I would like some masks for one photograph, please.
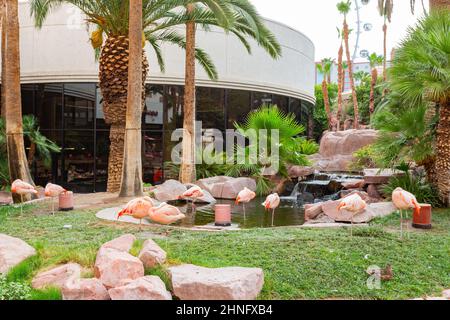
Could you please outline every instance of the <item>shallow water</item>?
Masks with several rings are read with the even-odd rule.
[[[245,214],[244,216],[243,205],[235,205],[234,201],[228,200],[219,200],[216,204],[230,204],[232,209],[232,223],[243,229],[250,228],[265,228],[272,227],[272,212],[266,212],[262,204],[266,198],[256,198],[255,200],[245,205]],[[288,197],[282,197],[280,207],[275,211],[274,220],[274,226],[289,226],[302,225],[304,222],[304,210],[302,206],[298,206],[296,201]],[[197,210],[193,213],[189,204],[180,205],[180,209],[188,216],[180,222],[180,226],[190,227],[195,226],[202,226],[214,223],[214,205],[204,206],[197,205]]]

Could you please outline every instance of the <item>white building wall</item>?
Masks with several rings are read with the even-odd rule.
[[[315,67],[314,58],[315,51],[313,43],[303,34],[282,24],[267,19],[266,24],[274,33],[282,46],[283,57],[275,61],[262,49],[253,44],[252,56],[248,54],[235,36],[225,34],[221,29],[214,29],[210,32],[198,31],[198,46],[202,48],[212,57],[220,76],[217,82],[210,81],[199,65],[197,69],[197,85],[260,91],[300,98],[314,102]],[[84,18],[76,8],[66,5],[52,12],[41,29],[37,30],[30,15],[28,1],[20,1],[21,69],[22,83],[55,82],[98,82],[98,67],[90,42]],[[163,54],[166,64],[165,74],[160,71],[151,47],[147,45],[146,49],[150,63],[149,82],[157,84],[184,84],[184,51],[172,45],[163,45]],[[180,28],[180,33],[185,32]]]

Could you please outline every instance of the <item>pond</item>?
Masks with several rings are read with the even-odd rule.
[[[242,229],[253,228],[265,228],[272,227],[271,223],[272,215],[271,211],[266,212],[262,204],[266,198],[256,198],[255,200],[245,205],[245,214],[244,216],[243,204],[235,205],[234,201],[228,200],[218,200],[216,204],[227,204],[231,205],[232,211],[232,223]],[[298,205],[296,201],[289,197],[282,197],[280,207],[275,211],[274,222],[274,226],[289,226],[302,225],[304,222],[304,210],[302,205]],[[190,205],[183,205],[180,209],[186,214],[186,218],[179,223],[180,226],[189,227],[198,226],[202,226],[214,223],[214,205],[202,206],[198,205],[195,212],[192,211]]]

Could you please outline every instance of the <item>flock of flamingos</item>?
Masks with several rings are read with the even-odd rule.
[[[117,219],[124,215],[131,216],[136,219],[142,224],[142,219],[149,218],[154,222],[165,225],[172,224],[186,217],[177,207],[164,203],[157,205],[153,199],[149,197],[141,197],[131,200],[118,214]],[[403,221],[403,211],[413,209],[415,213],[420,214],[421,207],[414,195],[400,188],[396,188],[392,195],[392,200],[397,209],[400,210],[401,218]],[[338,208],[339,212],[345,210],[352,213],[351,229],[353,234],[353,216],[362,212],[367,208],[367,203],[357,194],[353,194],[341,200]],[[23,204],[23,196],[31,194],[37,194],[38,192],[34,186],[21,180],[17,180],[12,183],[11,190],[12,193],[20,195],[22,204]],[[262,204],[266,210],[272,210],[272,225],[273,227],[275,211],[280,206],[280,198],[278,194],[274,193],[269,195]],[[184,200],[191,201],[194,208],[195,201],[204,196],[203,190],[197,186],[193,186],[179,197],[180,200]],[[63,187],[49,182],[45,188],[45,197],[52,197],[52,214],[54,214],[54,198],[67,191]],[[242,203],[245,212],[245,203],[248,203],[255,199],[256,193],[245,187],[238,195],[236,199],[236,204]],[[21,205],[21,213],[24,208]]]

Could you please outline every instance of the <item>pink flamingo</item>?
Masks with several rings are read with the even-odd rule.
[[[204,196],[204,193],[202,189],[198,186],[195,185],[193,186],[182,194],[179,198],[182,199],[187,199],[192,201],[192,206],[195,207],[195,201],[200,198]]]
[[[245,187],[244,189],[239,192],[235,202],[236,206],[237,205],[240,203],[242,203],[243,207],[244,217],[244,220],[246,216],[245,203],[248,203],[256,197],[256,193]]]
[[[353,194],[341,200],[340,204],[338,206],[338,211],[341,212],[342,210],[346,210],[350,212],[351,212],[351,236],[353,236],[353,220],[355,215],[363,211],[367,208],[367,203],[357,194]]]
[[[280,203],[280,198],[278,194],[276,193],[269,195],[266,199],[262,204],[265,208],[267,210],[272,210],[272,228],[274,225],[274,219],[275,209],[279,207]]]
[[[177,208],[166,203],[161,203],[158,207],[154,207],[150,208],[148,215],[152,221],[156,222],[160,224],[167,225],[177,222],[177,221],[185,218],[186,216]]]
[[[399,209],[401,218],[400,224],[401,234],[401,238],[403,238],[403,211],[406,210],[406,212],[410,209],[414,209],[414,214],[420,214],[421,208],[415,196],[412,194],[406,191],[401,188],[396,188],[392,194],[392,200],[396,208]],[[408,229],[408,224],[407,227]]]
[[[17,179],[12,183],[11,188],[11,192],[20,195],[21,199],[21,215],[23,212],[23,196],[25,195],[34,194],[38,194],[38,192],[35,187],[30,184],[19,179]]]
[[[131,216],[136,219],[139,219],[140,223],[139,224],[141,229],[142,225],[142,219],[148,216],[150,210],[154,205],[154,200],[149,197],[143,197],[130,200],[127,205],[118,213],[117,219],[118,221],[121,216],[126,215]]]
[[[45,196],[47,197],[51,197],[52,209],[52,214],[53,216],[55,212],[54,205],[54,198],[59,196],[62,192],[63,193],[67,192],[67,190],[60,186],[55,184],[49,183],[48,183],[45,188]]]

